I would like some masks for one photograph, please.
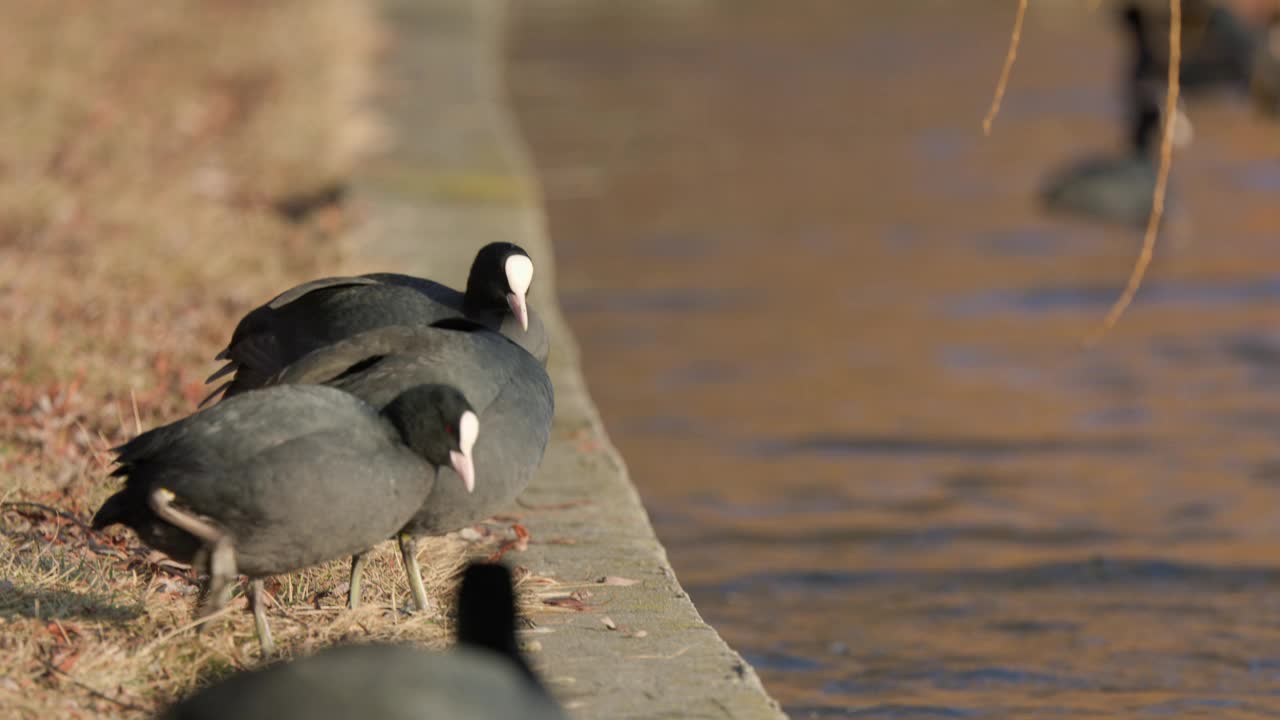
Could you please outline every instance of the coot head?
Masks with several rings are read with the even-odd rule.
[[[448,465],[462,478],[468,492],[474,491],[475,476],[472,452],[479,430],[478,416],[461,392],[454,388],[442,385],[421,385],[406,390],[386,405],[382,412],[396,428],[409,448],[436,467]]]
[[[507,308],[516,318],[523,330],[527,331],[529,326],[527,295],[533,279],[534,270],[533,263],[527,252],[516,244],[496,241],[485,246],[477,253],[470,270],[465,293],[465,304],[472,310]]]

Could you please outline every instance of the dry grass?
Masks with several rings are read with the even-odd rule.
[[[94,535],[81,525],[117,484],[106,478],[107,449],[137,432],[189,413],[202,395],[212,359],[241,313],[279,290],[308,277],[341,271],[343,258],[336,238],[349,220],[334,206],[292,223],[272,208],[283,197],[314,192],[339,182],[373,126],[356,111],[374,37],[365,5],[344,0],[174,0],[154,4],[117,0],[0,0],[0,92],[7,110],[0,114],[0,454],[0,658],[0,706],[5,717],[142,717],[200,681],[258,662],[252,624],[241,600],[205,634],[189,631],[195,588],[191,573],[140,546],[126,530]],[[403,616],[407,585],[390,549],[383,547],[368,571],[365,608],[341,612],[345,562],[277,581],[271,619],[278,643],[288,654],[340,639],[409,639],[440,643],[444,621]],[[443,594],[466,551],[460,540],[426,543],[431,587]]]
[[[0,613],[3,624],[0,706],[22,709],[32,717],[144,717],[196,685],[219,677],[231,670],[253,666],[261,660],[251,618],[241,594],[202,634],[192,630],[192,611],[196,590],[194,574],[135,544],[125,530],[95,539],[72,522],[47,522],[47,513],[25,509],[5,513],[6,549],[0,556],[0,572],[5,578]],[[412,640],[431,646],[443,646],[449,632],[444,614],[424,619],[404,614],[406,583],[396,555],[389,544],[380,547],[369,563],[362,607],[354,612],[344,609],[347,564],[341,562],[269,581],[268,587],[276,603],[270,613],[271,628],[284,654],[306,653],[339,641]],[[468,550],[461,540],[441,538],[421,542],[428,559],[424,579],[441,608],[448,608],[448,592]]]

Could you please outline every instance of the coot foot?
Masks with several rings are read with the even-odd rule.
[[[213,524],[173,506],[174,492],[164,488],[158,488],[149,495],[149,506],[163,520],[203,541],[208,548],[209,581],[204,599],[196,617],[204,618],[218,611],[228,601],[230,588],[237,575],[234,547],[229,536]]]
[[[250,600],[261,650],[263,657],[275,654],[275,647],[269,626],[267,622],[265,611],[265,592],[263,579],[257,578],[250,581]]]
[[[348,608],[353,610],[359,607],[361,596],[361,580],[363,568],[366,563],[369,553],[366,551],[352,557],[350,573],[349,588]]]
[[[414,599],[416,610],[425,613],[431,609],[421,577],[420,567],[417,558],[416,540],[411,534],[403,533],[398,537],[401,554]]]

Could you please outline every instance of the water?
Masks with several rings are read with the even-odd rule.
[[[1280,218],[1274,210],[1280,132],[1230,102],[1192,107],[1198,141],[1176,160],[1181,216],[1157,252],[1148,286],[1118,329],[1095,350],[1079,348],[1123,283],[1141,241],[1136,232],[1044,217],[1033,203],[1039,181],[1063,163],[1117,146],[1123,133],[1113,80],[1121,53],[1103,15],[1089,16],[1081,3],[1033,3],[1018,63],[994,136],[984,139],[979,126],[1003,57],[1013,3],[716,0],[614,3],[526,0],[515,3],[508,82],[545,187],[564,307],[584,349],[587,378],[682,578],[705,615],[760,671],[769,689],[795,717],[1280,717]]]

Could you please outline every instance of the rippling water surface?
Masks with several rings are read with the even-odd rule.
[[[1197,142],[1176,160],[1181,216],[1161,246],[1140,300],[1104,344],[1087,352],[1078,346],[1122,286],[1141,240],[1137,233],[1044,217],[1033,203],[1038,182],[1060,164],[1116,146],[1123,134],[1114,79],[1122,53],[1105,19],[1080,3],[1033,2],[1012,84],[991,139],[979,127],[1007,42],[1013,3],[729,0],[606,2],[522,0],[514,5],[508,82],[546,190],[563,304],[583,346],[588,380],[683,580],[708,619],[757,666],[770,689],[795,717],[1280,717],[1280,204],[1280,126],[1267,126],[1232,101],[1192,106]]]

